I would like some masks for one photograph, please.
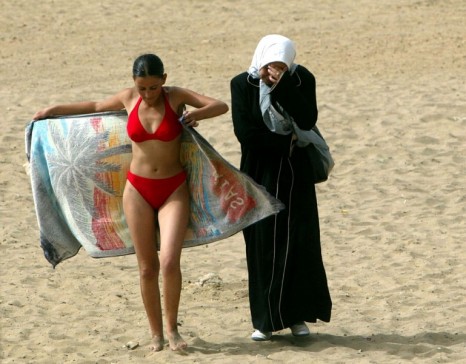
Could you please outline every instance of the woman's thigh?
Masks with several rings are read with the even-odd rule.
[[[158,213],[158,222],[160,230],[160,250],[161,260],[164,256],[175,257],[180,255],[188,224],[189,218],[189,195],[186,181],[179,188],[175,190],[161,207]]]
[[[138,260],[140,263],[144,261],[153,262],[157,257],[156,224],[156,215],[154,210],[128,181],[124,189],[123,204],[126,221],[128,225],[137,256]]]

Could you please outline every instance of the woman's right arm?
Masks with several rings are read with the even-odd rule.
[[[38,111],[34,114],[33,119],[34,120],[44,119],[51,116],[67,115],[86,114],[100,112],[122,110],[125,106],[125,102],[131,89],[126,89],[102,101],[87,101],[74,103],[53,105]]]
[[[258,94],[248,91],[247,80],[247,76],[243,73],[230,80],[231,96],[231,104],[234,132],[238,140],[243,147],[256,150],[266,154],[277,153],[288,155],[292,136],[291,135],[282,135],[272,132],[266,127],[261,115],[258,100]],[[252,106],[255,103],[257,107]],[[257,101],[254,97],[257,96]]]

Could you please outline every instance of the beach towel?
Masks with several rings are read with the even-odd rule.
[[[25,141],[33,199],[38,223],[40,245],[48,262],[54,267],[59,263],[75,255],[82,246],[91,257],[97,258],[133,254],[134,250],[123,212],[122,197],[131,158],[131,144],[126,132],[127,112],[109,112],[105,113],[60,117],[30,122],[25,128]],[[190,247],[217,241],[233,235],[248,226],[268,216],[278,213],[284,207],[280,202],[267,193],[265,189],[229,163],[194,129],[184,126],[182,135],[181,160],[188,176],[187,181],[190,194],[190,220],[183,247]]]

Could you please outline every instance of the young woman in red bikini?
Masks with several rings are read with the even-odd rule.
[[[152,335],[151,350],[162,351],[164,344],[164,335],[159,282],[159,271],[162,275],[166,331],[171,350],[182,350],[188,346],[178,332],[177,320],[182,281],[181,277],[180,260],[183,241],[187,227],[189,212],[189,197],[186,182],[186,174],[180,162],[181,131],[182,127],[177,120],[182,116],[186,125],[196,127],[199,121],[220,115],[228,111],[228,106],[223,102],[187,89],[173,86],[164,86],[167,78],[162,61],[154,54],[145,54],[135,59],[133,67],[134,86],[123,90],[105,100],[96,102],[92,101],[52,106],[39,111],[34,115],[33,120],[46,118],[53,115],[69,115],[121,110],[126,109],[129,114],[127,128],[128,134],[132,141],[132,159],[123,196],[124,211],[135,249],[139,268],[141,292]],[[159,254],[157,249],[156,234],[156,220],[160,231]],[[193,110],[183,111],[185,106],[191,106]]]

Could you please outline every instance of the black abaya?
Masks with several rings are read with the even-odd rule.
[[[321,253],[319,223],[315,188],[312,182],[311,169],[306,154],[301,148],[293,147],[291,135],[281,135],[271,132],[264,123],[259,106],[259,95],[258,80],[254,80],[246,73],[242,73],[231,80],[232,111],[235,134],[240,142],[242,152],[240,169],[266,188],[268,192],[283,202],[286,208],[277,215],[266,218],[247,228],[243,232],[245,238],[249,280],[249,298],[253,327],[262,331],[277,331],[302,321],[314,322],[318,319],[326,322],[330,320],[332,305]],[[286,72],[271,94],[273,102],[278,102],[290,114],[301,129],[308,130],[316,123],[317,113],[314,76],[304,67],[298,66],[294,74]]]

